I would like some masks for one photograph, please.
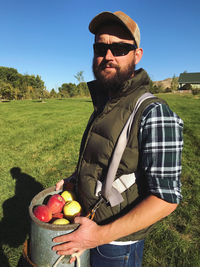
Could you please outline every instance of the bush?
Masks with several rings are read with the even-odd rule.
[[[172,91],[172,89],[168,87],[165,89],[165,93],[173,92]]]
[[[77,85],[78,92],[80,96],[89,96],[90,95],[87,84],[86,82],[82,82]]]
[[[15,99],[15,91],[11,84],[10,83],[2,82],[0,79],[0,98],[10,100]]]
[[[192,88],[191,84],[186,84],[179,89],[181,90],[192,90]]]
[[[200,88],[192,88],[192,94],[195,95],[199,95],[200,93]]]

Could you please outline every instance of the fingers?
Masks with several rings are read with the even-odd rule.
[[[72,241],[73,233],[72,234],[68,234],[60,236],[57,237],[53,239],[53,242],[58,243],[67,242]]]
[[[56,191],[62,189],[63,189],[64,186],[66,188],[66,190],[73,191],[74,189],[74,185],[71,181],[70,183],[70,178],[67,178],[63,179],[58,182],[57,181],[56,187]]]
[[[52,250],[57,251],[55,252],[59,255],[72,255],[72,257],[77,257],[81,255],[84,250],[80,248],[77,248],[75,243],[73,242],[69,242],[67,243],[66,243],[54,246],[52,249]]]
[[[80,251],[75,253],[71,255],[70,263],[74,263],[72,262],[76,261],[76,259],[78,259],[82,254],[85,250],[80,250]]]
[[[58,243],[73,241],[73,239],[75,236],[77,230],[73,232],[65,235],[60,236],[53,238],[53,242]],[[80,225],[84,223],[86,221],[91,221],[87,218],[83,217],[75,217],[74,222],[75,223],[80,224]]]
[[[78,249],[77,249],[75,244],[72,242],[66,242],[68,243],[58,244],[60,245],[56,245],[51,249],[57,252],[57,254],[62,255],[70,255],[78,251]]]
[[[63,179],[59,181],[56,185],[56,191],[61,189],[64,183],[64,180]]]
[[[76,257],[71,257],[69,263],[71,264],[76,261]]]
[[[77,249],[71,248],[72,249],[59,250],[55,252],[59,255],[74,255],[78,252],[74,252],[78,250]]]
[[[55,244],[55,245],[52,249],[58,253],[56,254],[63,255],[67,255],[72,254],[76,251],[82,251],[80,250],[91,248],[96,246],[98,242],[96,238],[95,237],[95,233],[98,231],[99,227],[96,223],[85,217],[76,217],[74,222],[80,224],[79,228],[75,231],[61,236],[55,237],[52,241],[60,244]],[[75,251],[73,250],[76,249]]]

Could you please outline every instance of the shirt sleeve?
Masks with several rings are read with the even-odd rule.
[[[178,203],[182,200],[180,179],[181,171],[181,157],[183,146],[183,138],[182,134],[183,128],[183,122],[167,105],[159,103],[152,103],[145,110],[142,117],[139,135],[140,159],[140,165],[148,186],[148,192],[170,203]]]

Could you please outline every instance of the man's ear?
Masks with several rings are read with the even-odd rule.
[[[138,64],[140,61],[143,55],[143,49],[141,48],[137,48],[135,51],[135,64]]]

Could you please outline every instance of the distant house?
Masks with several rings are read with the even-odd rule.
[[[178,80],[179,85],[179,89],[186,87],[188,84],[188,86],[191,85],[191,88],[200,88],[200,72],[193,73],[189,73],[185,72],[187,73],[181,73]]]

